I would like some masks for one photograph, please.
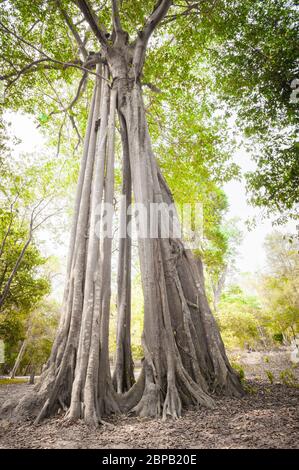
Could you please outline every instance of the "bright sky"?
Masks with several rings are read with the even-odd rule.
[[[242,243],[239,248],[239,256],[237,262],[237,267],[240,272],[245,272],[254,273],[262,269],[265,262],[265,254],[263,245],[266,235],[273,231],[271,219],[261,222],[261,211],[249,205],[246,198],[245,187],[244,181],[240,182],[236,181],[232,181],[224,185],[224,189],[228,197],[230,207],[229,211],[228,218],[232,218],[236,217],[241,220],[239,226],[245,235]],[[7,113],[6,117],[11,121],[11,134],[23,141],[14,148],[14,156],[17,158],[22,153],[38,151],[45,143],[43,137],[31,119],[19,113]],[[246,152],[241,150],[234,156],[234,160],[240,165],[243,172],[253,169],[253,164]],[[60,246],[61,253],[57,253],[57,248],[49,239],[44,241],[46,241],[49,251],[54,254],[64,256],[66,255],[67,246]],[[296,226],[295,222],[290,222],[285,226],[278,229],[282,231],[290,231],[295,232]],[[254,229],[248,230],[246,222],[254,217],[259,221]]]

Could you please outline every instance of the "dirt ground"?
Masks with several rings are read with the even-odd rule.
[[[217,398],[217,406],[216,410],[195,409],[185,412],[182,418],[176,421],[172,420],[167,421],[121,416],[108,419],[108,424],[93,431],[81,423],[69,425],[59,416],[46,421],[41,426],[34,426],[28,423],[17,426],[4,420],[0,420],[0,449],[11,448],[126,448],[130,449],[141,448],[183,448],[187,449],[220,448],[299,448],[299,387],[286,384],[279,374],[291,365],[286,351],[263,353],[234,353],[233,361],[237,360],[244,368],[249,391],[243,399]],[[21,398],[31,386],[24,384],[0,385],[0,404],[13,395]],[[292,370],[299,384],[299,367]],[[267,370],[273,374],[273,383],[271,384],[267,376]]]

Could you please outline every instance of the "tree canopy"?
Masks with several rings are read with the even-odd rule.
[[[230,159],[235,147],[228,122],[230,117],[235,120],[256,161],[258,171],[248,174],[248,187],[252,196],[252,202],[271,211],[296,215],[296,205],[298,201],[298,150],[295,133],[298,122],[298,106],[290,100],[292,90],[291,83],[298,73],[297,48],[296,6],[293,2],[252,0],[228,2],[219,0],[211,7],[210,2],[183,0],[172,6],[150,43],[142,80],[147,102],[148,121],[161,164],[167,171],[170,186],[181,199],[187,191],[183,178],[188,178],[188,192],[199,198],[206,197],[212,186],[237,175],[237,166]],[[32,5],[19,1],[5,1],[1,3],[1,79],[4,83],[4,107],[30,113],[61,150],[73,153],[81,142],[87,115],[87,105],[91,91],[90,78],[95,72],[92,55],[99,52],[93,35],[83,20],[75,2],[39,0]],[[120,15],[124,29],[134,37],[155,5],[155,1],[139,2],[122,1]],[[108,32],[111,28],[110,2],[90,2]],[[181,175],[179,187],[173,183],[179,170]],[[67,125],[73,137],[71,141],[65,130]]]

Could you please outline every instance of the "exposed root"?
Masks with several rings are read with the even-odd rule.
[[[169,416],[175,419],[177,419],[181,417],[182,407],[181,399],[180,399],[178,391],[175,385],[173,384],[168,384],[166,397],[163,406],[162,420],[166,420],[167,416]]]
[[[144,392],[142,398],[136,406],[132,410],[132,412],[141,417],[146,417],[159,418],[161,415],[161,391],[158,385],[152,382],[146,384]]]
[[[35,425],[39,424],[42,419],[47,415],[48,407],[49,407],[50,399],[48,398],[45,403],[40,412],[36,418],[34,422]]]
[[[118,395],[118,402],[121,412],[132,414],[134,409],[140,401],[142,397],[145,385],[145,372],[143,366],[142,369],[137,380],[130,390],[124,394]]]
[[[32,421],[37,417],[43,405],[45,399],[44,395],[41,395],[34,391],[30,391],[19,401],[15,399],[12,399],[5,401],[0,410],[0,417],[7,419],[13,422],[17,422]]]

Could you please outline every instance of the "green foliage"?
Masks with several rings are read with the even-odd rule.
[[[131,351],[132,349],[132,354],[133,360],[141,360],[144,356],[143,348],[142,348],[141,344],[137,344],[133,343],[132,346]]]
[[[132,280],[132,290],[131,309],[132,313],[131,324],[131,345],[132,355],[134,360],[141,360],[144,356],[143,349],[141,343],[141,338],[143,330],[143,316],[144,312],[143,293],[141,283],[141,278],[140,274],[136,274]],[[116,301],[113,297],[111,304],[111,317],[109,337],[109,353],[112,361],[116,350],[116,330],[117,320]]]
[[[218,28],[218,37],[215,41],[219,46],[214,47],[210,54],[213,68],[216,78],[216,85],[223,98],[237,113],[237,122],[247,138],[257,165],[256,171],[248,174],[248,187],[252,194],[252,202],[259,206],[263,206],[277,213],[284,210],[289,215],[299,216],[295,205],[299,202],[298,185],[298,146],[296,128],[298,121],[298,105],[290,100],[292,90],[291,85],[293,79],[298,78],[298,41],[297,16],[298,12],[294,2],[249,0],[244,2],[235,2],[226,9],[227,28]]]
[[[3,379],[0,378],[0,385],[11,385],[22,384],[27,382],[27,379],[18,378],[10,379],[9,378]]]
[[[33,365],[37,369],[43,365],[48,360],[51,350],[58,324],[59,314],[60,309],[58,304],[53,301],[46,300],[38,306],[31,314],[27,321],[27,332],[26,337],[27,341],[26,350],[20,365],[20,369],[29,364]]]
[[[292,340],[299,330],[299,317],[298,294],[299,272],[299,257],[298,255],[299,243],[298,239],[292,237],[291,234],[285,235],[275,232],[266,239],[266,246],[268,265],[268,272],[260,277],[257,287],[261,297],[263,306],[263,323],[275,341],[282,343],[284,339]]]
[[[277,343],[283,344],[283,334],[281,333],[274,333],[273,336],[274,341],[279,342]]]
[[[238,219],[225,220],[224,213],[214,227],[215,238],[211,237],[205,244],[202,257],[205,265],[207,277],[207,288],[208,294],[213,303],[214,310],[216,311],[218,307],[218,303],[225,285],[226,280],[228,273],[232,274],[236,268],[236,260],[239,246],[242,239],[242,234],[238,226]]]
[[[249,190],[252,192],[252,202],[259,207],[267,207],[279,214],[278,222],[285,222],[290,215],[297,219],[298,215],[297,204],[299,200],[299,143],[294,141],[296,131],[289,133],[287,137],[282,137],[276,136],[272,138],[271,147],[265,147],[263,156],[259,155],[256,159],[257,163],[257,171],[253,173],[248,173],[247,177]]]
[[[227,348],[232,349],[237,348],[254,347],[258,344],[260,337],[258,328],[259,324],[258,318],[259,318],[260,309],[256,298],[245,296],[239,287],[233,286],[224,293],[219,304],[219,310],[216,316],[220,329],[222,337]]]
[[[49,189],[46,171],[38,171],[36,167],[29,166],[21,171],[6,158],[3,163],[3,175],[0,185],[0,289],[1,296],[11,276],[13,276],[6,299],[2,307],[2,311],[20,310],[28,313],[50,289],[48,280],[41,275],[41,271],[47,260],[41,253],[33,237],[33,232],[43,220],[42,209],[47,203],[46,196]],[[18,266],[19,256],[21,261]]]
[[[141,344],[141,338],[143,330],[144,310],[144,304],[143,293],[141,283],[141,277],[139,273],[133,280],[132,285],[132,320],[131,333],[132,349],[133,359],[140,359],[144,356],[143,351]]]
[[[17,356],[18,352],[18,346],[23,339],[25,338],[26,332],[25,324],[28,313],[21,312],[14,310],[16,311],[10,311],[8,315],[5,316],[1,315],[0,318],[0,338],[4,341],[5,347],[5,363],[8,367],[12,367]]]
[[[47,260],[40,252],[40,251],[33,240],[26,250],[22,260],[14,276],[7,296],[2,307],[0,315],[0,337],[4,340],[6,348],[6,363],[12,366],[18,351],[18,344],[26,336],[26,321],[30,313],[42,299],[50,290],[50,284],[48,279],[43,275],[42,270]],[[24,220],[19,218],[18,212],[14,213],[0,207],[0,239],[6,244],[2,243],[2,252],[0,258],[0,293],[4,292],[4,288],[15,267],[19,256],[28,238],[28,228],[23,224]]]
[[[244,382],[246,383],[243,383],[243,387],[245,392],[251,395],[253,395],[257,393],[258,391],[257,387],[255,387],[249,383],[248,382]]]
[[[39,275],[40,267],[44,265],[47,260],[42,255],[33,241],[26,251],[21,264],[15,275],[6,300],[3,307],[5,311],[15,309],[22,309],[28,312],[49,290],[49,284],[48,280]],[[28,231],[20,226],[20,220],[15,220],[12,226],[3,251],[0,261],[0,291],[1,293],[14,267],[22,249],[27,239]],[[0,209],[0,232],[2,241],[7,230],[7,225],[5,222],[7,218],[7,212]]]
[[[265,372],[269,381],[271,385],[273,385],[275,378],[274,374],[269,370],[265,370]]]
[[[290,234],[284,235],[278,232],[274,232],[266,238],[267,268],[266,273],[259,276],[255,282],[255,286],[258,298],[246,296],[238,286],[231,286],[225,290],[221,297],[216,316],[226,347],[232,349],[236,348],[270,346],[275,342],[281,344],[292,341],[299,330],[298,290],[299,274],[298,239]],[[269,362],[266,356],[263,361]]]
[[[287,368],[281,372],[279,376],[281,380],[283,383],[284,384],[290,387],[299,388],[299,384],[298,383],[295,375],[292,369],[291,368]]]
[[[230,159],[235,144],[230,131],[230,118],[237,116],[237,125],[246,136],[250,147],[258,143],[255,153],[258,170],[248,176],[248,184],[255,204],[274,210],[292,211],[298,199],[298,148],[295,135],[295,126],[298,121],[298,106],[290,102],[291,82],[298,75],[296,11],[295,2],[250,0],[229,2],[220,0],[212,7],[208,0],[190,2],[184,1],[174,4],[150,43],[143,79],[144,83],[152,83],[161,90],[160,95],[144,87],[151,132],[155,148],[160,156],[161,165],[169,175],[170,185],[176,192],[186,196],[186,192],[197,195],[196,183],[202,186],[201,194],[207,196],[205,185],[229,179],[238,173],[236,166]],[[79,89],[80,99],[74,101],[84,72],[78,68],[82,62],[78,47],[55,1],[47,4],[41,0],[31,3],[15,0],[3,3],[1,15],[1,78],[6,83],[5,107],[32,114],[52,140],[71,155],[79,149],[87,114],[87,104],[92,87],[91,80]],[[124,27],[133,38],[156,3],[152,0],[146,1],[121,1],[120,16]],[[75,2],[60,1],[80,33],[85,40],[87,51],[97,51],[99,47],[85,22],[80,21],[81,16]],[[92,0],[91,4],[108,30],[111,28],[111,6],[109,2],[99,2]],[[181,182],[178,187],[170,183],[180,168]],[[56,132],[60,128],[71,132]],[[33,65],[37,58],[41,61]]]
[[[59,307],[55,302],[47,300],[48,301],[42,301],[36,306],[34,310],[26,311],[13,310],[8,312],[5,316],[0,316],[0,337],[4,340],[5,346],[5,367],[9,369],[13,367],[23,340],[26,339],[26,349],[20,365],[19,372],[27,365],[31,364],[38,368],[40,366],[45,363],[49,356],[57,327],[59,315]]]
[[[236,372],[240,379],[243,384],[245,381],[245,373],[244,369],[240,364],[235,362],[231,362],[231,365]]]

